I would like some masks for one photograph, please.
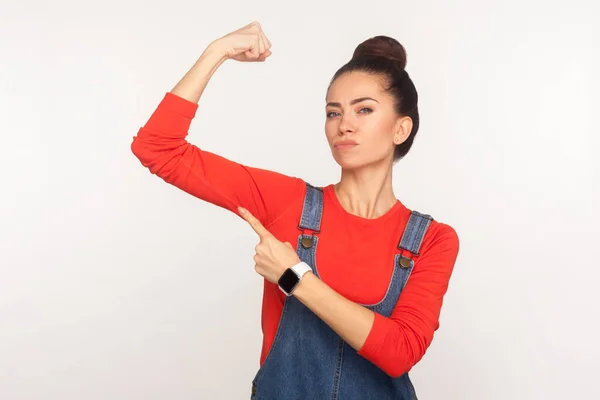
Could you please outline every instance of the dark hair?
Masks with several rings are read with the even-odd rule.
[[[396,40],[390,37],[379,35],[366,40],[357,46],[350,61],[341,67],[334,75],[330,82],[329,87],[340,76],[345,73],[355,71],[361,71],[381,75],[384,79],[384,90],[391,94],[396,101],[395,108],[399,115],[410,117],[414,123],[408,138],[402,143],[395,147],[393,161],[397,162],[405,156],[412,146],[419,127],[418,98],[418,93],[411,79],[405,69],[407,60],[405,48]]]

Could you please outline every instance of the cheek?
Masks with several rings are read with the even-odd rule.
[[[325,124],[325,135],[328,142],[329,143],[331,144],[332,141],[336,135],[337,129],[335,125],[329,122]]]
[[[374,143],[373,144],[377,146],[388,147],[391,145],[391,141],[393,141],[393,126],[388,123],[390,122],[383,120],[376,120],[371,123],[367,128]]]

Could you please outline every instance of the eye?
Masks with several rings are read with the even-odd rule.
[[[374,111],[371,108],[365,107],[361,109],[360,108],[359,113],[367,114],[369,114]],[[332,118],[340,114],[339,113],[334,111],[333,111],[326,113],[327,118]]]

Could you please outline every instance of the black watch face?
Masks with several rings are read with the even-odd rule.
[[[279,280],[279,285],[282,289],[288,293],[290,293],[299,281],[298,277],[291,269],[287,269],[282,275]]]

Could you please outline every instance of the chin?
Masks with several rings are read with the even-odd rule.
[[[363,167],[369,164],[368,161],[357,157],[353,157],[335,156],[334,154],[334,159],[339,166],[343,169],[347,170],[358,169]]]
[[[371,167],[375,166],[382,167],[387,164],[388,159],[385,157],[368,157],[370,158],[361,157],[358,155],[352,155],[354,156],[335,154],[334,152],[333,157],[336,162],[342,169],[347,170],[356,170],[361,169],[367,167]]]

